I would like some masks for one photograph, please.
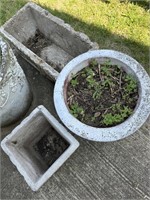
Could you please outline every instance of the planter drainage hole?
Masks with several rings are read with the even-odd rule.
[[[17,141],[12,141],[11,143],[16,145],[17,143]]]

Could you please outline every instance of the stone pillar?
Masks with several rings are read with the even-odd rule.
[[[17,120],[26,112],[29,107],[32,97],[27,80],[24,73],[17,60],[13,53],[13,52],[8,43],[0,36],[0,117],[1,125],[2,127],[10,124]]]

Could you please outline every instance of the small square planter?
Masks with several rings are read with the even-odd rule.
[[[24,176],[24,178],[33,191],[37,191],[62,165],[71,155],[78,147],[79,145],[78,141],[48,112],[43,106],[38,106],[28,117],[23,120],[21,124],[16,127],[1,143],[2,148],[9,157],[12,162],[17,168],[20,173]]]
[[[98,44],[91,42],[89,38],[84,34],[76,31],[68,24],[64,23],[64,21],[54,16],[34,3],[27,3],[23,8],[18,11],[16,15],[15,15],[9,20],[0,28],[0,32],[18,49],[22,56],[32,63],[39,71],[48,76],[51,80],[56,80],[59,73],[58,72],[71,60],[78,55],[92,49],[98,49]]]

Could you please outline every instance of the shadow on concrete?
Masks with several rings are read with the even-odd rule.
[[[96,26],[93,24],[88,24],[64,12],[59,11],[57,10],[53,10],[47,7],[41,6],[43,7],[49,11],[49,12],[58,17],[64,20],[65,22],[70,24],[76,31],[80,31],[83,32],[88,35],[91,40],[97,42],[99,45],[100,49],[111,49],[115,50],[120,51],[127,54],[131,56],[139,62],[145,68],[148,73],[150,73],[149,66],[149,48],[148,44],[147,46],[127,38],[123,37],[123,36],[112,33],[104,27],[99,25],[100,26]]]

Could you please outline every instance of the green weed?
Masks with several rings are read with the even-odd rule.
[[[112,125],[123,122],[130,114],[131,116],[132,111],[128,106],[124,106],[122,109],[121,106],[119,103],[112,106],[112,108],[113,112],[118,112],[114,114],[112,113],[103,114],[103,116],[102,114],[103,119],[102,121],[103,125],[111,126]]]
[[[71,114],[75,115],[73,116],[77,118],[80,114],[81,115],[83,116],[84,115],[84,111],[82,107],[77,104],[79,103],[75,103],[70,106],[70,110]]]
[[[127,83],[124,88],[125,92],[128,94],[129,94],[136,91],[137,86],[137,82],[135,78],[132,76],[128,74],[127,74],[125,78],[125,80]]]
[[[78,85],[79,84],[77,78],[71,80],[71,85],[74,87]]]

